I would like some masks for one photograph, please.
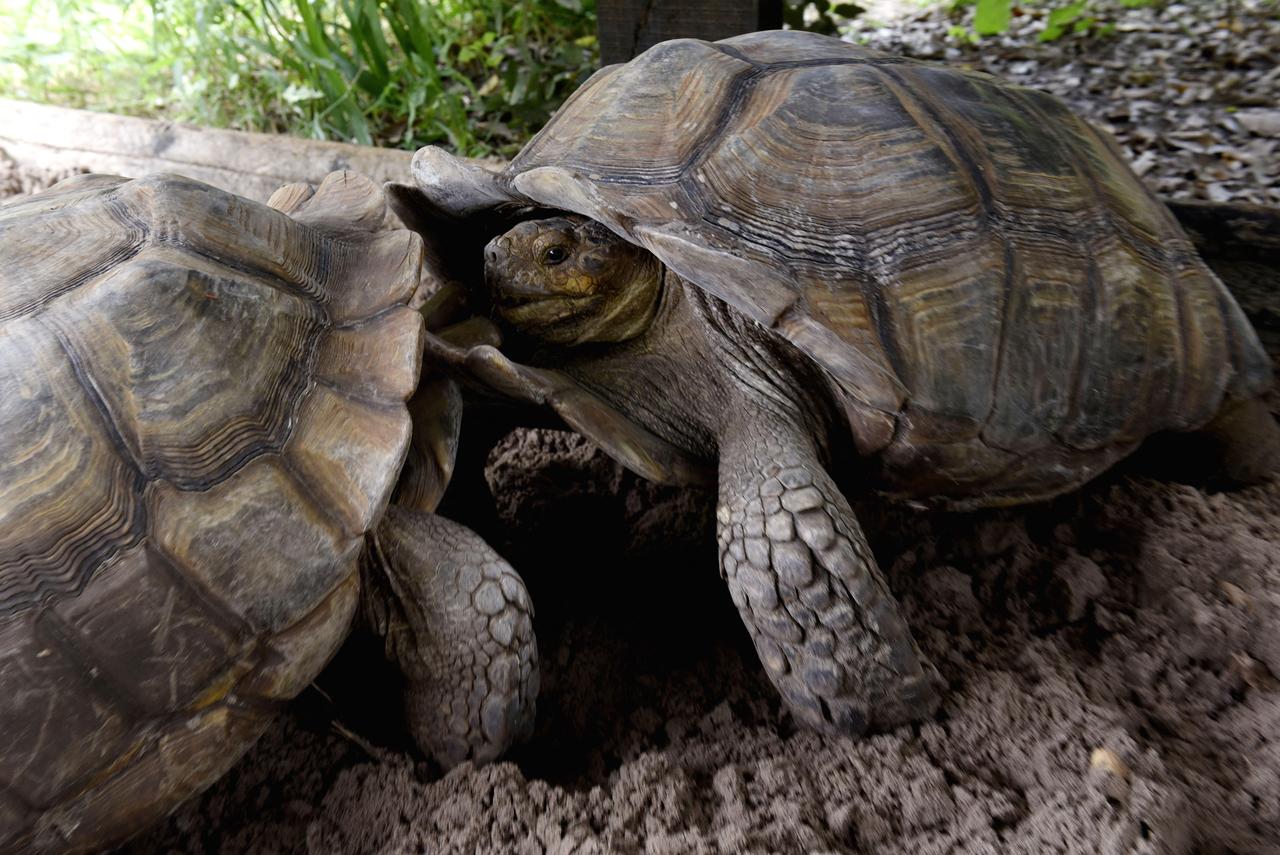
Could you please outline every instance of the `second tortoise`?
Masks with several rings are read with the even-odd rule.
[[[718,466],[720,569],[769,675],[800,720],[829,732],[856,733],[930,715],[940,701],[940,681],[912,638],[830,466],[852,462],[853,483],[891,496],[964,508],[1040,500],[1079,487],[1159,432],[1198,432],[1217,441],[1226,474],[1241,482],[1264,477],[1280,457],[1280,432],[1258,397],[1271,384],[1270,362],[1238,305],[1201,260],[1174,219],[1127,167],[1114,143],[1051,96],[973,73],[895,57],[812,34],[770,31],[711,43],[684,39],[657,45],[630,63],[598,71],[501,174],[488,173],[429,147],[413,163],[421,204],[487,231],[485,266],[489,294],[518,364],[483,346],[452,355],[465,369],[547,404],[639,473],[679,481],[701,460]],[[640,447],[617,431],[613,412],[650,431],[655,441]]]
[[[405,720],[421,748],[445,765],[494,759],[533,724],[538,666],[529,599],[516,572],[469,529],[432,513],[451,474],[459,427],[457,389],[432,373],[420,380],[423,317],[409,304],[432,279],[421,236],[388,224],[382,190],[365,179],[337,172],[316,189],[291,185],[263,206],[181,177],[82,176],[0,209],[0,585],[0,853],[89,852],[120,843],[220,777],[256,740],[282,706],[311,683],[362,612],[405,677]]]

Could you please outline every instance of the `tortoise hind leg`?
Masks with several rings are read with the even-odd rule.
[[[1259,397],[1228,402],[1209,423],[1198,431],[1196,435],[1207,440],[1216,479],[1235,485],[1249,485],[1267,480],[1280,471],[1280,428],[1264,403]]]
[[[510,565],[470,529],[437,515],[391,505],[375,530],[362,572],[366,583],[363,595],[364,614],[376,632],[384,637],[388,657],[398,663],[408,682],[405,699],[406,722],[419,747],[447,769],[467,760],[491,761],[532,733],[539,679],[537,653],[532,624],[533,611],[523,582]]]
[[[768,673],[795,715],[812,728],[855,736],[868,728],[882,729],[931,715],[939,703],[940,678],[917,647],[878,568],[850,506],[823,467],[809,433],[777,416],[738,419],[730,434],[721,438],[720,478],[717,517],[722,573]]]

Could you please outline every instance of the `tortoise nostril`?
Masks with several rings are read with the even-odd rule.
[[[487,245],[484,252],[485,260],[487,264],[492,264],[498,262],[499,254],[496,241]]]

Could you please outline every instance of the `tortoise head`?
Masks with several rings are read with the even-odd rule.
[[[553,344],[568,345],[590,342],[620,342],[637,336],[649,326],[656,312],[663,276],[663,266],[652,254],[620,237],[599,223],[581,216],[564,216],[523,222],[493,240],[485,248],[485,275],[498,316],[517,331]]]

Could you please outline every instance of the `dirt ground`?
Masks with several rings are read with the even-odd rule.
[[[655,487],[638,481],[574,435],[540,429],[512,434],[491,455],[486,474],[499,501],[486,533],[524,573],[535,601],[543,673],[536,736],[505,762],[478,769],[467,764],[445,775],[412,753],[399,717],[395,680],[368,639],[357,637],[227,777],[127,850],[131,853],[684,852],[1012,853],[1280,853],[1280,482],[1227,493],[1151,476],[1153,461],[1124,465],[1078,493],[1038,507],[964,514],[924,513],[862,500],[856,508],[914,631],[951,686],[937,720],[860,740],[823,737],[799,729],[782,709],[716,572],[709,494]],[[1243,301],[1276,356],[1280,356],[1280,288],[1245,293]]]

